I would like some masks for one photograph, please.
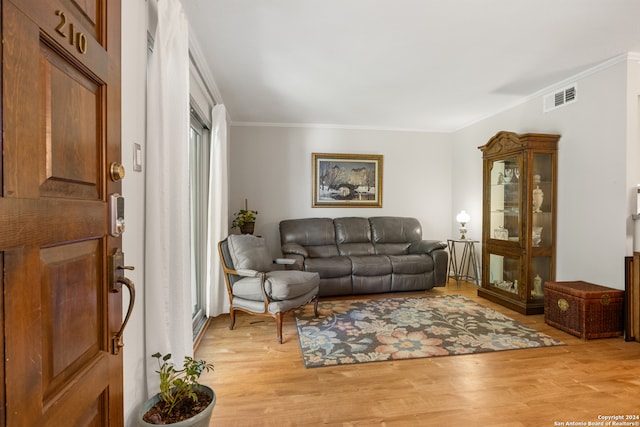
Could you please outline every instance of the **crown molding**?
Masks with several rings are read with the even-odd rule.
[[[349,125],[331,124],[309,123],[284,123],[262,122],[253,122],[233,121],[229,124],[233,126],[242,127],[272,127],[295,128],[324,129],[360,130],[365,131],[378,131],[401,132],[430,133],[450,133],[450,130],[437,130],[405,128],[384,127]]]

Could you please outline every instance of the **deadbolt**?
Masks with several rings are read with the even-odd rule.
[[[117,162],[112,162],[110,168],[110,175],[111,179],[115,182],[122,180],[125,176],[125,171],[124,167],[121,163]]]

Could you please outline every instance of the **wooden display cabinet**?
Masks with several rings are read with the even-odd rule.
[[[557,173],[557,144],[560,136],[551,134],[518,134],[503,131],[498,133],[479,149],[483,152],[483,220],[482,243],[482,283],[478,295],[524,314],[539,314],[544,312],[544,282],[555,280]]]

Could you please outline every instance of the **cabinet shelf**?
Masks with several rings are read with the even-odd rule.
[[[494,209],[496,210],[492,210],[491,213],[501,213],[507,215],[519,215],[519,209]]]
[[[555,258],[557,171],[557,145],[560,135],[536,134],[519,135],[511,132],[499,132],[484,145],[478,148],[483,152],[483,207],[482,284],[477,294],[524,314],[543,313],[544,282],[555,280]]]

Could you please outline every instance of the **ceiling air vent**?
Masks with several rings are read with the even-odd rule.
[[[577,101],[577,84],[574,84],[557,91],[548,94],[543,97],[543,111],[548,112],[555,109],[567,104]]]

